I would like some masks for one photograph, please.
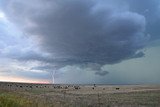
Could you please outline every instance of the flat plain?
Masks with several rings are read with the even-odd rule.
[[[0,82],[0,107],[160,107],[160,85],[105,85],[91,84],[87,85],[73,84],[38,84],[22,83]]]

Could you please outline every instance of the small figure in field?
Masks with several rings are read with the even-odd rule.
[[[119,90],[121,88],[116,88],[116,90]]]

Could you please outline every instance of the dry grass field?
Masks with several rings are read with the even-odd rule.
[[[13,83],[1,82],[0,85],[0,107],[160,107],[160,86],[156,85],[93,85],[70,85],[64,84],[66,85],[54,84],[33,84],[17,83]]]

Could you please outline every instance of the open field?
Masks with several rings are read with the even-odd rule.
[[[33,84],[17,83],[13,83],[1,82],[0,85],[0,107],[160,107],[160,85],[107,85],[70,85],[64,84],[66,85],[54,84],[55,85],[49,84]]]

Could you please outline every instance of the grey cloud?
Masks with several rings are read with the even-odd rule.
[[[41,74],[41,72],[37,72],[25,71],[16,71],[16,73],[15,71],[13,75],[21,77],[24,77],[30,79],[44,79],[48,80],[49,77],[50,79],[50,74],[46,72],[42,72]]]
[[[139,52],[132,57],[134,58],[139,58],[144,56],[145,54],[143,52]]]
[[[147,32],[151,35],[151,40],[155,40],[160,38],[160,32],[158,28],[160,27],[160,1],[158,0],[139,0],[141,1],[133,0],[129,0],[129,3],[128,0],[125,2],[128,2],[131,12],[132,11],[136,12],[145,16],[147,23],[146,28]]]
[[[32,0],[25,1],[17,0],[7,1],[7,2],[4,8],[8,19],[16,23],[29,35],[34,36],[39,38],[41,42],[40,45],[41,49],[51,54],[51,58],[47,61],[57,63],[61,65],[80,64],[95,63],[102,65],[107,64],[114,64],[122,61],[128,59],[133,58],[136,56],[143,56],[141,51],[138,55],[137,52],[141,49],[143,49],[149,37],[145,35],[145,31],[146,21],[144,16],[137,13],[128,10],[122,11],[118,11],[113,5],[109,6],[107,5],[101,9],[97,4],[99,3],[97,1],[73,0],[64,1],[54,0],[55,1]],[[29,54],[32,56],[24,56],[27,58],[23,60],[29,59],[46,60],[47,58],[42,59],[37,56],[39,55]],[[33,5],[37,3],[39,5]]]
[[[155,47],[160,46],[160,39],[156,39],[158,40],[155,40],[149,43],[148,46],[151,47]]]
[[[30,79],[44,79],[48,80],[49,77],[50,79],[50,73],[48,72],[46,72],[42,70],[44,72],[36,72],[32,70],[34,69],[30,70],[18,69],[7,66],[8,68],[1,66],[0,67],[1,67],[0,74],[2,76],[11,76],[15,77],[13,76],[18,77],[16,76],[21,77],[22,77]]]
[[[95,63],[89,63],[87,64],[81,64],[79,67],[85,71],[87,69],[85,68],[90,68],[90,70],[95,72],[95,75],[104,76],[108,74],[109,72],[101,68],[103,67],[99,64]]]
[[[94,73],[97,75],[102,76],[108,75],[107,74],[110,72],[106,71],[98,71]]]
[[[53,70],[55,68],[53,66],[45,65],[43,66],[37,66],[30,69],[32,70]]]

